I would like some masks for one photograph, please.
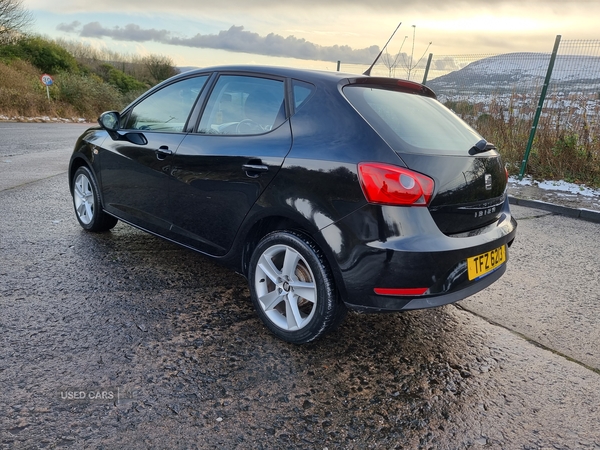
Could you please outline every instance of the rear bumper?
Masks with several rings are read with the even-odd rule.
[[[400,297],[377,295],[370,295],[362,298],[361,304],[353,304],[346,302],[346,306],[350,309],[361,312],[390,312],[407,310],[424,309],[437,307],[456,302],[464,299],[484,289],[492,284],[500,278],[506,272],[506,264],[504,264],[492,273],[474,283],[469,284],[461,289],[445,294],[409,298],[405,297]]]
[[[337,271],[334,275],[343,300],[349,309],[366,312],[395,311],[436,307],[461,300],[489,286],[505,273],[508,260],[508,248],[515,239],[517,224],[510,213],[508,201],[505,201],[500,219],[495,223],[473,233],[467,237],[449,237],[440,232],[426,208],[407,208],[367,205],[339,222],[323,229],[322,236],[328,243],[334,258]],[[469,281],[467,270],[467,258],[493,250],[503,245],[507,245],[507,261],[479,279]],[[426,289],[423,295],[377,295],[374,289]]]

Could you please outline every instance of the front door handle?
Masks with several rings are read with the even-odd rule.
[[[157,159],[162,160],[166,159],[169,156],[173,154],[173,150],[172,152],[168,147],[169,146],[161,146],[155,151]]]
[[[242,166],[244,171],[263,172],[269,171],[268,170],[268,166],[260,164],[245,164]]]
[[[266,172],[269,170],[268,166],[261,164],[244,164],[242,167],[248,177],[252,178],[256,178],[257,177],[262,173]]]

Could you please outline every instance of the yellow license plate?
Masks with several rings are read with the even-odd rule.
[[[496,269],[506,261],[506,246],[504,245],[493,250],[467,259],[468,271],[468,277],[470,281],[481,277]]]

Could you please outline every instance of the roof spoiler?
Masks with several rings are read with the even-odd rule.
[[[426,86],[417,82],[407,80],[383,77],[371,77],[367,78],[351,78],[347,80],[347,83],[351,85],[370,85],[382,87],[387,87],[394,90],[402,90],[405,92],[413,93],[436,99],[437,99],[437,96],[433,90]]]

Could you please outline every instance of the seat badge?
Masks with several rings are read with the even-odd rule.
[[[491,190],[492,188],[492,178],[491,174],[485,174],[485,186],[486,190]]]

